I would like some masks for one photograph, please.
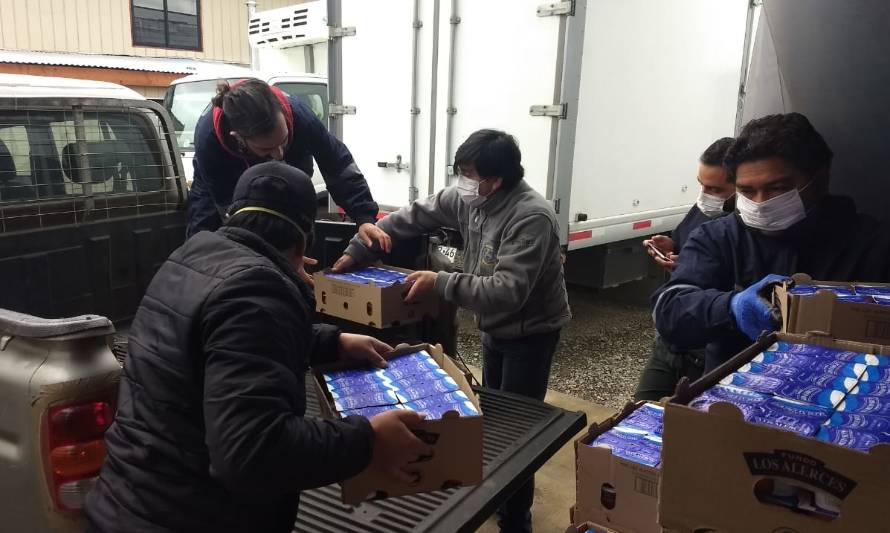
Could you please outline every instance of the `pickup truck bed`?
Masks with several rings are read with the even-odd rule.
[[[484,479],[481,485],[368,502],[354,508],[341,503],[339,486],[331,485],[302,493],[300,511],[293,531],[299,533],[341,533],[345,531],[359,531],[371,533],[432,532],[450,533],[475,531],[524,481],[528,475],[536,471],[566,443],[587,425],[584,412],[571,412],[521,396],[484,388],[476,388],[484,415],[483,448]],[[313,387],[307,386],[307,416],[318,416],[318,400]]]

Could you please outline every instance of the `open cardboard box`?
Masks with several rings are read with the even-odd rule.
[[[451,358],[445,355],[440,345],[421,344],[412,346],[401,345],[385,356],[388,360],[425,349],[447,373],[456,381],[460,388],[472,401],[481,416],[460,416],[451,412],[445,414],[441,420],[424,420],[415,433],[433,447],[434,452],[431,458],[418,463],[420,476],[417,482],[409,484],[390,479],[379,472],[369,469],[341,483],[341,498],[344,503],[356,505],[366,500],[441,490],[457,486],[478,485],[482,480],[482,437],[483,423],[480,403],[469,383],[468,370],[460,368]],[[337,420],[341,415],[333,408],[333,401],[321,375],[329,371],[357,367],[346,362],[313,367],[312,372],[323,418]]]
[[[408,283],[396,283],[387,287],[381,287],[374,283],[360,284],[329,278],[330,268],[313,274],[315,286],[316,307],[318,312],[380,329],[418,322],[426,316],[436,317],[438,310],[438,300],[435,292],[429,292],[410,304],[403,301],[412,285]],[[376,265],[386,269],[411,274],[411,270],[384,265]]]
[[[564,533],[587,533],[590,531],[597,533],[621,533],[617,531],[588,521],[583,523],[569,526]]]
[[[821,291],[809,296],[794,295],[789,293],[791,283],[776,285],[773,294],[774,304],[778,306],[782,314],[782,333],[804,334],[810,332],[823,332],[833,338],[880,344],[890,344],[890,306],[872,304],[838,301],[835,294],[829,291]],[[796,274],[792,276],[795,284],[814,284],[845,287],[852,287],[855,283],[814,281],[807,274]],[[863,282],[861,284],[890,287],[890,284]]]
[[[617,414],[599,423],[592,424],[585,435],[575,441],[576,471],[576,504],[572,512],[573,523],[588,521],[597,524],[605,524],[618,531],[629,533],[662,533],[657,518],[658,490],[661,475],[659,468],[651,467],[613,456],[609,448],[588,446],[594,439],[617,424],[646,402],[629,403]]]
[[[819,335],[796,335],[771,333],[694,383],[682,379],[675,395],[666,405],[662,457],[662,479],[659,504],[659,521],[663,527],[683,531],[704,530],[726,532],[840,533],[889,531],[890,524],[883,508],[890,493],[890,445],[877,445],[866,453],[769,427],[745,422],[738,408],[728,403],[716,403],[706,412],[686,407],[687,403],[779,340],[825,346],[847,350],[888,355],[890,350],[887,346],[835,340]],[[755,487],[765,489],[773,482],[793,485],[825,494],[839,503],[840,515],[832,519],[790,510],[785,507],[761,502],[755,494]]]

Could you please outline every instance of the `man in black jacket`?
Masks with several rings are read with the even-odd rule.
[[[669,281],[652,296],[653,314],[659,334],[668,342],[686,347],[706,347],[706,372],[720,364],[749,344],[763,331],[778,328],[767,301],[758,294],[769,283],[798,272],[806,273],[818,280],[847,281],[888,281],[890,277],[890,234],[886,226],[858,213],[851,199],[828,194],[832,153],[825,141],[804,116],[798,113],[762,117],[748,123],[728,151],[724,162],[730,178],[735,184],[737,213],[706,223],[692,233],[684,246]]]
[[[169,531],[292,531],[302,490],[346,479],[369,467],[410,482],[409,462],[432,451],[409,431],[423,418],[412,411],[390,411],[370,419],[352,416],[336,422],[303,418],[306,407],[304,375],[309,364],[341,357],[386,366],[380,354],[391,348],[383,343],[364,336],[341,334],[333,327],[313,324],[314,300],[307,286],[297,275],[304,252],[311,244],[315,210],[314,188],[306,174],[283,163],[273,162],[252,166],[237,183],[225,226],[216,232],[201,232],[172,254],[153,279],[133,322],[115,421],[105,436],[108,456],[95,488],[90,492],[86,510],[93,530],[102,532]]]
[[[674,268],[678,255],[690,233],[707,222],[729,214],[734,208],[735,184],[728,180],[727,172],[723,165],[725,154],[734,141],[732,137],[724,137],[713,142],[700,156],[697,179],[702,187],[696,202],[670,236],[656,235],[642,242],[654,261],[669,273]],[[657,401],[672,394],[682,376],[694,381],[702,375],[705,355],[703,349],[691,350],[665,342],[663,338],[656,335],[649,361],[641,374],[633,400]],[[666,260],[659,257],[649,245],[655,246],[667,256]]]

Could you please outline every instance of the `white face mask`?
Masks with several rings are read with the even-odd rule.
[[[727,199],[704,192],[704,190],[700,190],[696,203],[702,213],[711,218],[718,216],[724,213],[723,207]]]
[[[771,199],[758,203],[751,200],[742,194],[738,195],[736,202],[739,213],[744,223],[752,228],[764,231],[781,231],[789,228],[806,217],[806,208],[800,196],[798,189],[793,189]],[[811,184],[807,184],[801,190],[805,189]]]
[[[479,194],[479,188],[480,182],[471,179],[464,176],[460,175],[456,186],[461,199],[465,203],[469,206],[477,208],[484,204],[487,198]]]

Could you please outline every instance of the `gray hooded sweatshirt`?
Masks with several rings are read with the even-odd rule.
[[[475,312],[478,329],[496,338],[512,339],[559,330],[570,320],[570,313],[562,265],[557,221],[552,205],[524,181],[520,181],[513,189],[494,191],[480,207],[470,207],[461,200],[456,187],[449,187],[430,197],[416,202],[389,215],[378,222],[378,227],[389,234],[395,242],[427,233],[442,227],[459,227],[464,243],[464,273],[439,272],[435,286],[440,296],[450,302]],[[345,251],[360,264],[369,264],[378,257],[356,237]]]

